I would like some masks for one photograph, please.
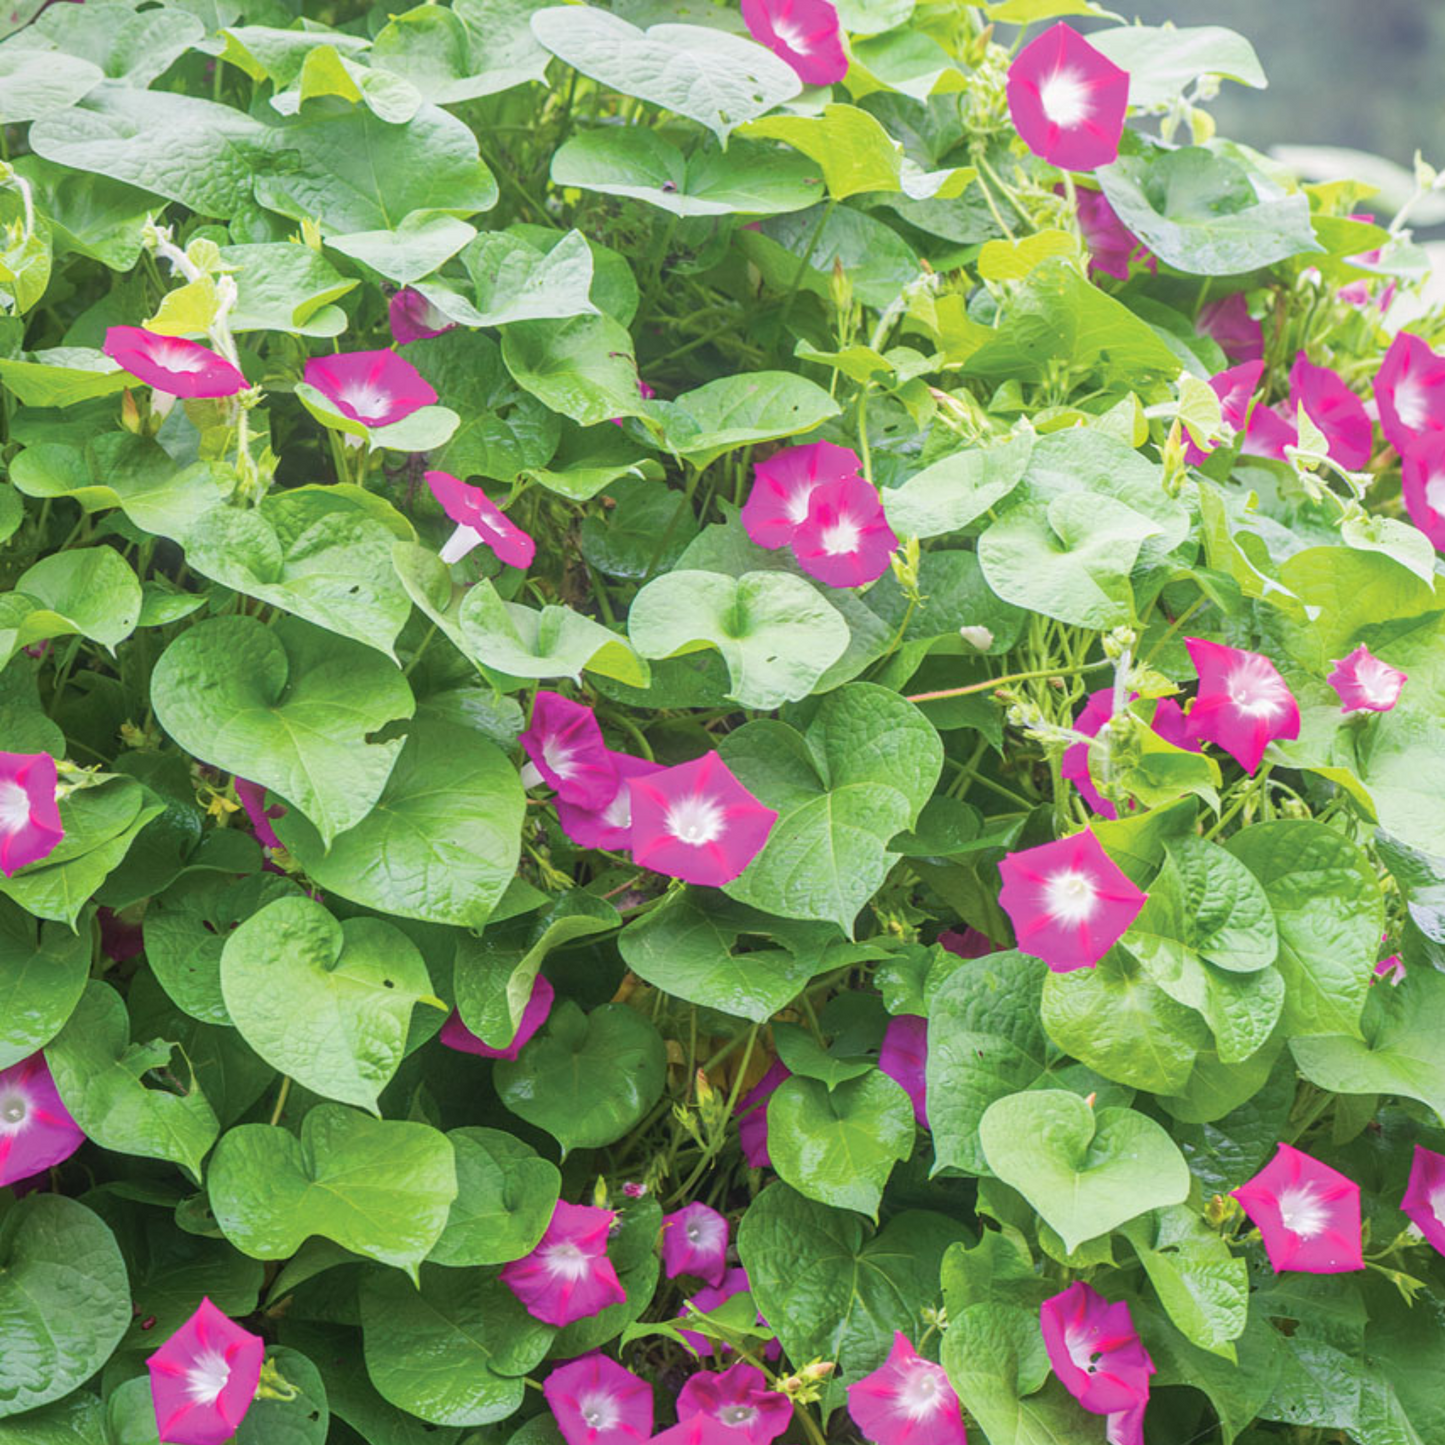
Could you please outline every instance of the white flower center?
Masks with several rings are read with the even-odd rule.
[[[549,769],[559,777],[565,779],[570,778],[574,770],[575,750],[567,746],[557,735],[544,739],[542,746],[543,759]]]
[[[1094,1338],[1092,1332],[1079,1329],[1065,1329],[1065,1346],[1074,1365],[1090,1375],[1098,1371],[1100,1354],[1094,1347]]]
[[[1358,665],[1355,672],[1355,683],[1368,701],[1378,704],[1390,704],[1396,699],[1399,690],[1396,675],[1392,669],[1375,657],[1364,658]]]
[[[376,385],[359,382],[352,382],[337,389],[336,396],[347,403],[359,419],[365,422],[377,420],[386,414],[391,407],[392,399],[387,393]]]
[[[1278,1205],[1282,1222],[1285,1228],[1305,1240],[1311,1239],[1323,1231],[1329,1222],[1328,1210],[1312,1185],[1305,1185],[1283,1191],[1279,1196]]]
[[[939,1369],[920,1363],[906,1371],[898,1391],[898,1401],[907,1417],[912,1420],[921,1420],[935,1412],[942,1403],[942,1392]]]
[[[725,831],[726,821],[723,806],[714,799],[699,794],[679,799],[670,804],[665,814],[664,823],[665,830],[679,841],[694,846],[702,846],[716,841]]]
[[[800,53],[810,53],[812,48],[806,31],[802,25],[796,21],[790,19],[773,22],[774,35],[789,48]]]
[[[1040,87],[1040,101],[1047,119],[1062,128],[1069,129],[1080,125],[1090,117],[1093,109],[1089,85],[1083,75],[1071,69],[1063,69],[1048,78]]]
[[[185,1390],[190,1399],[200,1405],[213,1406],[227,1385],[231,1372],[230,1367],[221,1353],[215,1350],[207,1350],[197,1356],[185,1374]]]
[[[1089,919],[1098,908],[1099,901],[1095,883],[1088,874],[1072,869],[1065,869],[1055,874],[1046,881],[1044,889],[1045,907],[1050,916],[1060,923],[1068,925],[1077,925]]]
[[[615,1397],[604,1393],[579,1396],[578,1405],[582,1419],[589,1428],[600,1431],[612,1430],[620,1423],[620,1413]]]
[[[563,1241],[546,1247],[541,1251],[547,1272],[553,1277],[573,1282],[583,1279],[589,1273],[590,1259],[577,1244],[571,1241]]]
[[[724,1424],[730,1426],[746,1426],[754,1422],[758,1416],[758,1410],[752,1406],[740,1404],[733,1404],[723,1407],[719,1412],[717,1418]]]
[[[29,1111],[29,1099],[16,1088],[0,1092],[0,1137],[18,1134],[26,1123]]]
[[[1445,514],[1445,474],[1437,474],[1428,478],[1425,484],[1425,496],[1428,507],[1437,514]]]
[[[1428,1197],[1429,1206],[1438,1223],[1445,1227],[1445,1184],[1441,1184],[1431,1191]]]
[[[30,821],[31,811],[29,798],[23,786],[12,780],[0,781],[0,833],[11,834],[25,827]]]
[[[1408,429],[1417,430],[1426,426],[1430,418],[1430,412],[1424,384],[1417,378],[1406,376],[1401,378],[1395,389],[1394,398],[1395,409],[1400,420]]]
[[[193,374],[202,370],[206,364],[207,359],[204,353],[176,344],[163,342],[155,347],[152,353],[152,358],[162,369],[179,374]]]
[[[717,1241],[719,1232],[718,1221],[709,1216],[690,1218],[685,1227],[685,1233],[688,1240],[694,1247],[712,1247]]]
[[[861,539],[861,530],[857,522],[845,514],[834,523],[824,528],[821,535],[822,548],[830,556],[846,555],[857,550]]]
[[[1238,710],[1250,717],[1271,718],[1283,709],[1283,688],[1280,681],[1264,672],[1247,661],[1234,669],[1225,677],[1225,687],[1231,702]]]
[[[611,802],[607,804],[602,813],[602,820],[609,828],[628,828],[631,823],[631,806],[630,791],[624,781],[619,787]]]
[[[785,511],[788,520],[795,525],[801,525],[807,519],[811,494],[815,487],[811,484],[805,484],[798,487],[786,500]]]

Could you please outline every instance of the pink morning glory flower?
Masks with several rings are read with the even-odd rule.
[[[765,1374],[754,1365],[740,1361],[721,1373],[699,1371],[690,1376],[678,1394],[677,1411],[681,1420],[697,1415],[707,1416],[729,1428],[732,1445],[768,1445],[788,1428],[794,1412],[787,1396],[768,1388]]]
[[[1091,830],[1087,829],[1066,838],[1006,856],[998,867],[1004,882],[998,901],[1013,922],[1019,949],[1043,960],[1055,973],[1093,966],[1115,944],[1143,907],[1147,895],[1136,887],[1108,855]]]
[[[529,567],[535,554],[535,541],[503,513],[481,487],[467,484],[445,471],[427,471],[424,476],[428,486],[448,517],[458,525],[439,553],[440,559],[450,566],[478,546],[485,545],[505,564],[519,568]]]
[[[580,847],[616,850],[626,848],[630,842],[632,809],[629,780],[660,771],[660,765],[635,756],[609,751],[607,755],[620,783],[611,800],[599,808],[586,808],[559,796],[556,803],[558,822],[566,836]]]
[[[737,1294],[751,1291],[747,1270],[739,1266],[728,1269],[719,1285],[707,1287],[687,1299],[685,1307],[678,1312],[677,1318],[685,1318],[693,1312],[710,1313]],[[711,1340],[696,1331],[679,1329],[679,1333],[692,1351],[699,1357],[715,1348],[723,1353],[732,1353],[732,1347],[724,1342]],[[777,1359],[782,1349],[777,1340],[769,1340],[762,1353],[766,1359]],[[765,1324],[760,1312],[757,1317],[759,1324]]]
[[[1388,349],[1373,384],[1382,430],[1389,441],[1403,457],[1430,433],[1445,431],[1445,357],[1434,352],[1421,337],[1401,331]]]
[[[831,587],[856,587],[872,582],[888,570],[890,556],[899,542],[888,522],[876,489],[859,476],[824,483],[813,489],[809,497],[807,517],[792,538],[793,552],[802,570]]]
[[[243,374],[231,363],[214,351],[184,338],[159,335],[140,327],[112,326],[108,330],[101,350],[142,382],[157,391],[185,399],[229,397],[245,389],[248,384]]]
[[[746,534],[757,545],[770,551],[788,544],[807,519],[811,493],[826,482],[845,481],[858,475],[861,460],[853,450],[823,441],[784,449],[755,466],[753,488],[740,513]]]
[[[231,1440],[255,1399],[265,1350],[264,1340],[235,1323],[205,1297],[194,1314],[147,1359],[159,1439],[172,1445],[220,1445]]]
[[[54,757],[44,752],[32,754],[0,752],[0,871],[10,878],[21,868],[44,859],[55,849],[64,836],[57,803],[57,769]]]
[[[1284,460],[1286,456],[1285,447],[1297,444],[1296,426],[1261,401],[1255,399],[1264,370],[1263,360],[1256,360],[1233,367],[1212,377],[1209,384],[1220,399],[1222,417],[1235,431],[1244,433],[1240,447],[1242,454]],[[1214,448],[1198,448],[1191,439],[1187,445],[1186,459],[1190,465],[1198,465]]]
[[[1150,726],[1157,736],[1174,746],[1188,751],[1201,752],[1201,744],[1189,737],[1187,731],[1187,717],[1179,703],[1172,698],[1161,698],[1156,703]]]
[[[634,862],[653,871],[701,886],[718,887],[739,877],[764,845],[779,814],[756,799],[737,779],[714,750],[693,761],[631,779],[630,786],[632,812],[631,851]]]
[[[739,1438],[735,1430],[710,1414],[694,1413],[683,1418],[676,1424],[660,1432],[652,1438],[650,1445],[739,1445]]]
[[[1291,1146],[1281,1143],[1273,1160],[1251,1180],[1231,1192],[1261,1233],[1268,1258],[1276,1272],[1338,1273],[1362,1269],[1360,1188],[1343,1174]]]
[[[654,1403],[650,1385],[601,1352],[593,1352],[552,1369],[543,1386],[543,1393],[567,1445],[617,1445],[646,1441],[652,1434]]]
[[[1197,331],[1215,340],[1228,357],[1237,363],[1263,359],[1263,328],[1259,321],[1250,316],[1244,292],[1236,292],[1202,308],[1196,320]]]
[[[1361,469],[1368,463],[1372,448],[1372,425],[1361,400],[1331,368],[1313,365],[1301,351],[1290,372],[1291,409],[1300,404],[1326,438],[1330,457],[1341,466],[1350,469]]]
[[[265,788],[257,783],[237,776],[234,781],[235,790],[250,823],[257,841],[266,849],[278,849],[283,846],[272,825],[273,820],[284,816],[288,810],[281,803],[274,804],[268,809],[265,805]]]
[[[1061,759],[1061,777],[1074,784],[1092,811],[1107,819],[1116,819],[1118,810],[1095,789],[1089,767],[1089,746],[1080,741],[1067,747]],[[1189,751],[1199,751],[1199,745],[1185,737],[1185,716],[1178,704],[1166,697],[1156,703],[1151,728],[1162,740]],[[1073,722],[1073,730],[1094,738],[1113,715],[1113,689],[1105,688],[1091,694]]]
[[[1012,121],[1029,149],[1046,161],[1068,171],[1088,171],[1117,160],[1129,92],[1129,76],[1070,27],[1060,21],[1030,43],[1011,63],[1007,81],[1007,100]]]
[[[904,1333],[897,1332],[886,1362],[847,1389],[848,1413],[864,1437],[877,1445],[966,1445],[966,1434],[958,1398],[942,1366],[919,1356]]]
[[[1381,712],[1393,709],[1409,676],[1375,657],[1363,643],[1344,658],[1336,661],[1326,680],[1340,697],[1343,712],[1348,713],[1361,710]]]
[[[1412,521],[1437,550],[1445,550],[1445,431],[1430,434],[1412,445],[1403,457],[1402,476],[1402,492],[1404,503]]]
[[[437,402],[437,393],[412,364],[389,349],[335,354],[307,360],[303,380],[322,394],[342,415],[370,427],[383,427],[399,422],[422,407]]]
[[[1085,1410],[1108,1417],[1108,1439],[1118,1445],[1142,1440],[1142,1420],[1149,1396],[1149,1378],[1156,1369],[1136,1330],[1127,1303],[1111,1302],[1082,1280],[1043,1302],[1040,1311],[1040,1328],[1052,1368],[1059,1379]]]
[[[741,14],[751,36],[786,62],[806,85],[829,85],[844,78],[848,68],[837,12],[829,0],[742,0]]]
[[[499,1276],[533,1317],[559,1327],[596,1315],[612,1304],[624,1302],[627,1297],[607,1252],[608,1234],[616,1215],[612,1210],[558,1201],[543,1237],[531,1253],[504,1266]]]
[[[394,342],[399,345],[437,336],[454,328],[456,324],[420,292],[411,288],[404,288],[393,295],[388,304],[388,319]]]
[[[537,773],[565,800],[591,810],[603,809],[615,796],[621,784],[592,709],[545,689],[537,691],[530,726],[520,736],[520,740]]]
[[[928,1027],[927,1020],[917,1015],[901,1014],[891,1018],[883,1038],[878,1061],[879,1069],[903,1088],[909,1097],[916,1122],[923,1128],[929,1128],[926,1104],[926,1075]]]
[[[1089,271],[1091,276],[1103,273],[1127,281],[1133,264],[1157,273],[1158,261],[1123,223],[1101,191],[1079,189],[1076,194],[1076,216],[1086,246],[1090,254]]]
[[[1296,701],[1274,664],[1263,655],[1196,638],[1186,638],[1186,647],[1199,676],[1198,695],[1188,715],[1187,735],[1194,740],[1212,742],[1223,748],[1250,774],[1255,773],[1270,741],[1298,739],[1301,715]]]
[[[740,1143],[745,1162],[752,1168],[770,1167],[771,1163],[767,1140],[767,1107],[770,1096],[782,1082],[791,1076],[790,1071],[779,1060],[774,1060],[762,1078],[740,1101],[738,1106]]]
[[[1377,962],[1375,967],[1372,982],[1382,979],[1397,987],[1405,979],[1407,972],[1405,965],[1398,954],[1393,954]]]
[[[1445,1255],[1445,1156],[1416,1144],[1411,1172],[1401,1207],[1428,1241],[1439,1252]]]
[[[80,1146],[86,1137],[62,1103],[43,1055],[37,1052],[0,1072],[0,1188],[34,1176],[68,1159]]]
[[[515,1060],[525,1045],[536,1033],[549,1016],[554,1000],[554,989],[545,976],[537,974],[512,1041],[507,1047],[498,1049],[488,1045],[464,1025],[458,1012],[452,1012],[439,1033],[442,1044],[454,1050],[492,1059]]]
[[[722,1283],[727,1267],[728,1223],[721,1213],[698,1201],[694,1201],[663,1218],[662,1253],[666,1276],[670,1279],[683,1274],[697,1276],[715,1287]]]
[[[950,930],[940,933],[936,941],[943,948],[958,957],[969,959],[984,957],[995,951],[995,946],[991,940],[974,927],[968,926],[962,932]]]

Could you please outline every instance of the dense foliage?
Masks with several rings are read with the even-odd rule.
[[[871,1440],[881,1445],[1234,1445],[1441,1445],[1445,1427],[1445,621],[1435,550],[1445,539],[1445,318],[1424,311],[1407,212],[1376,220],[1364,184],[1306,186],[1215,130],[1206,105],[1222,84],[1266,83],[1252,47],[1227,29],[1054,25],[1104,12],[1087,0],[654,0],[571,6],[468,0],[399,12],[272,0],[17,4],[0,28],[0,1187],[0,1445],[410,1445]]]

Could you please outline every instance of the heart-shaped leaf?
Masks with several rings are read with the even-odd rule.
[[[7,899],[0,903],[0,1069],[8,1068],[50,1041],[58,1033],[83,995],[90,968],[91,943],[87,931],[78,933],[53,923],[41,923]]]
[[[498,1265],[525,1256],[542,1239],[561,1189],[561,1176],[556,1166],[538,1156],[531,1147],[508,1133],[488,1128],[464,1127],[448,1132],[456,1157],[458,1195],[451,1208],[445,1229],[427,1258],[431,1263],[450,1266]]]

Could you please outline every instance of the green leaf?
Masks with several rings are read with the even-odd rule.
[[[533,244],[513,231],[484,232],[465,249],[461,258],[471,277],[476,304],[475,308],[453,292],[446,297],[436,290],[439,302],[456,319],[469,326],[503,326],[526,320],[559,319],[600,312],[590,299],[593,276],[593,255],[585,235],[572,229],[549,248]]]
[[[78,102],[105,77],[99,66],[84,58],[11,44],[0,50],[0,123],[11,124],[30,121],[67,108]]]
[[[87,1207],[62,1195],[40,1192],[14,1203],[0,1218],[0,1336],[7,1344],[0,1362],[0,1420],[60,1399],[92,1376],[108,1359],[130,1323],[131,1308],[125,1263],[109,1228]],[[24,1424],[17,1435],[0,1425],[0,1438],[28,1445]]]
[[[142,91],[151,84],[179,57],[203,39],[206,30],[198,18],[181,10],[170,14],[155,10],[139,11],[126,4],[103,4],[89,15],[47,9],[12,44],[49,48],[53,52],[48,58],[60,61],[77,55],[101,67],[107,79],[124,81]]]
[[[6,1419],[0,1417],[0,1441],[5,1445],[91,1445],[95,1441],[105,1439],[105,1410],[99,1396],[78,1389],[64,1399],[32,1411]]]
[[[402,740],[371,741],[369,735],[412,712],[415,704],[399,669],[372,650],[325,633],[291,618],[269,628],[251,617],[229,617],[200,622],[175,640],[157,662],[152,679],[153,704],[162,727],[188,752],[268,788],[302,810],[327,843],[365,817],[378,800],[402,748]]]
[[[368,58],[373,69],[382,69],[405,80],[436,104],[453,104],[491,94],[543,77],[548,56],[531,38],[526,22],[531,10],[511,3],[486,3],[482,0],[466,0],[450,10],[425,4],[395,16],[378,32]]]
[[[700,470],[728,452],[756,442],[779,439],[810,431],[841,410],[828,393],[811,381],[790,372],[765,371],[720,378],[693,389],[668,402],[651,402],[646,409],[649,419],[660,423],[662,444]]]
[[[276,330],[314,336],[333,336],[346,328],[345,312],[333,304],[361,283],[342,275],[314,248],[279,242],[222,247],[220,252],[222,263],[233,268],[238,291],[237,302],[227,319],[233,332]]]
[[[1196,82],[1205,77],[1227,78],[1257,89],[1267,88],[1267,79],[1252,45],[1243,35],[1220,26],[1183,27],[1136,25],[1090,32],[1090,43],[1129,74],[1129,104],[1139,109],[1168,105]]]
[[[879,1201],[895,1162],[905,1160],[912,1151],[915,1133],[912,1105],[902,1087],[875,1068],[861,1077],[845,1080],[831,1088],[814,1078],[790,1077],[778,1086],[768,1102],[769,1150],[780,1177],[806,1196],[837,1207],[854,1209],[876,1219]]]
[[[480,68],[473,80],[474,86],[486,85],[480,94],[493,94],[533,81],[543,81],[551,57],[532,34],[529,20],[535,8],[531,0],[454,0],[452,9],[468,29],[473,60]]]
[[[623,94],[637,97],[705,125],[725,145],[731,130],[797,95],[802,87],[790,66],[756,43],[711,27],[674,24],[654,25],[645,33],[621,18],[601,9],[562,6],[537,10],[531,20],[533,35],[553,54],[582,73]]]
[[[575,316],[560,320],[522,321],[509,326],[503,334],[503,360],[517,383],[554,411],[586,427],[613,418],[644,414],[647,407],[638,388],[638,375],[631,337],[626,328],[612,317],[604,314]]]
[[[499,1060],[493,1069],[497,1093],[506,1107],[530,1124],[546,1130],[561,1144],[564,1154],[578,1147],[600,1147],[621,1138],[645,1115],[662,1093],[666,1064],[664,1044],[653,1024],[622,1004],[607,1004],[586,1014],[570,999],[555,1006],[546,1024],[515,1061]]]
[[[560,1192],[561,1176],[555,1165],[539,1157],[531,1147],[509,1134],[489,1128],[465,1127],[448,1132],[456,1157],[458,1195],[451,1207],[446,1227],[428,1257],[430,1263],[455,1267],[499,1264],[523,1257],[537,1245],[549,1223]]]
[[[317,1104],[303,1118],[299,1140],[283,1128],[260,1124],[242,1124],[225,1133],[210,1163],[207,1182],[211,1209],[224,1235],[243,1253],[262,1259],[288,1259],[310,1235],[320,1235],[370,1259],[404,1269],[411,1277],[441,1235],[458,1188],[453,1148],[444,1134],[420,1122],[379,1120],[337,1104]]]
[[[84,993],[90,967],[91,941],[88,932],[78,933],[53,923],[41,923],[7,899],[0,903],[0,1069],[7,1069],[46,1044],[60,1031]]]
[[[27,357],[0,357],[0,378],[24,406],[67,408],[80,402],[111,395],[137,383],[135,379],[99,351],[80,347],[68,347],[33,352]]]
[[[368,266],[390,281],[405,286],[429,276],[476,237],[476,228],[443,211],[418,210],[410,213],[393,229],[366,230],[327,238],[327,246]]]
[[[697,524],[686,493],[633,475],[608,486],[607,509],[603,514],[592,513],[583,518],[579,530],[579,544],[585,561],[608,576],[642,581],[671,569],[697,534]]]
[[[21,574],[15,588],[48,616],[30,616],[24,630],[28,641],[44,637],[77,633],[112,649],[132,633],[140,616],[141,588],[134,572],[117,551],[107,546],[52,552]]]
[[[222,953],[220,975],[226,1007],[235,1026],[263,1059],[316,1094],[377,1112],[377,1098],[401,1063],[414,1005],[433,990],[421,953],[399,929],[380,919],[356,918],[339,922],[320,904],[306,897],[287,897],[268,904],[232,931]]]
[[[131,1026],[123,1000],[108,983],[91,981],[64,1028],[46,1049],[46,1059],[63,1103],[89,1138],[103,1149],[178,1163],[199,1180],[202,1160],[219,1134],[218,1121],[185,1056],[166,1040],[131,1043]],[[148,1083],[146,1076],[155,1073],[155,1083]]]
[[[979,1125],[980,1142],[992,1171],[1025,1196],[1071,1251],[1152,1208],[1183,1202],[1190,1189],[1188,1166],[1165,1130],[1153,1120],[1128,1108],[1093,1108],[1076,1094],[1055,1089],[1013,1094],[990,1105]]]
[[[762,220],[757,229],[737,232],[733,242],[757,268],[770,288],[782,296],[801,288],[827,299],[835,266],[843,265],[858,301],[883,309],[896,299],[903,288],[922,274],[917,256],[907,241],[893,228],[853,207],[820,205]]]
[[[1356,767],[1382,826],[1407,844],[1433,853],[1445,849],[1445,824],[1442,819],[1441,783],[1434,768],[1421,769],[1420,758],[1433,756],[1445,742],[1445,730],[1434,708],[1416,710],[1408,705],[1374,717],[1371,728],[1362,731],[1355,739]]]
[[[883,490],[882,497],[890,525],[899,536],[931,537],[964,529],[1008,496],[1023,478],[1034,444],[1034,433],[1022,429],[1003,442],[989,448],[976,447],[954,452],[912,474],[901,486]]]
[[[780,571],[750,572],[736,579],[715,573],[680,569],[654,579],[633,599],[628,618],[629,636],[642,658],[657,659],[692,652],[705,645],[715,646],[726,661],[732,683],[731,695],[744,707],[768,711],[809,696],[821,675],[847,650],[850,634],[844,618],[805,580]]]

